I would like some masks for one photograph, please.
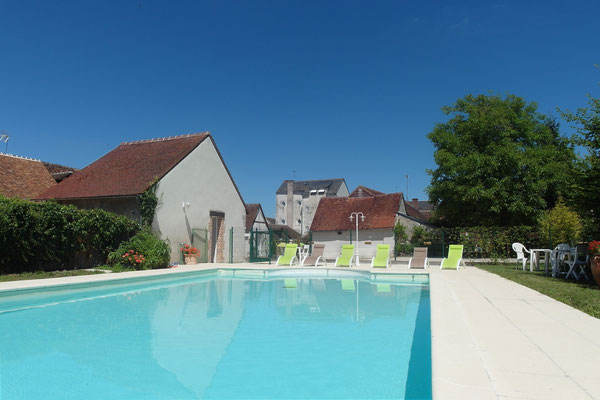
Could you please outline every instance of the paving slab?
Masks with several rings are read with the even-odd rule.
[[[477,390],[468,384],[476,384],[477,388],[482,388],[481,375],[483,370],[496,399],[600,399],[600,379],[594,378],[600,375],[596,366],[600,366],[600,320],[592,317],[535,291],[491,273],[471,266],[457,271],[430,270],[432,310],[432,338],[434,395],[436,399],[457,398],[471,398]],[[453,354],[445,349],[455,344],[457,328],[453,324],[462,324],[466,336],[461,342],[471,341],[475,346],[461,348],[470,355],[456,356],[455,369],[468,369],[473,375],[472,382],[454,370],[447,370],[449,363],[445,358]],[[454,312],[453,317],[443,319],[438,317],[438,312]],[[456,383],[451,388],[446,382]],[[440,328],[442,322],[447,325]],[[447,302],[454,302],[454,307]]]

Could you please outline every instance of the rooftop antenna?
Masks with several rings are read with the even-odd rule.
[[[293,178],[295,181],[296,177],[296,170],[295,169],[291,172],[293,172]]]
[[[8,144],[9,136],[5,133],[8,133],[5,131],[0,131],[0,142],[4,141],[5,143],[5,153],[7,153]]]
[[[409,175],[407,174],[405,175],[406,179],[406,191],[405,198],[409,199],[408,193]]]

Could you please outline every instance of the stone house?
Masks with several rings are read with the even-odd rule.
[[[83,169],[37,196],[38,200],[53,199],[61,203],[72,204],[81,208],[99,208],[126,216],[141,222],[140,196],[153,186],[158,200],[151,228],[162,238],[170,242],[172,262],[181,258],[179,251],[181,243],[194,243],[195,232],[205,232],[204,238],[207,242],[207,254],[200,256],[211,262],[243,261],[244,237],[246,218],[246,208],[241,195],[210,133],[202,133],[122,143],[116,148]],[[237,246],[229,246],[232,235]]]
[[[296,231],[302,236],[306,235],[309,231],[319,202],[322,198],[343,197],[347,197],[349,193],[347,186],[344,179],[329,179],[325,180],[312,180],[304,181],[284,180],[276,192],[276,223],[280,225],[286,225]]]

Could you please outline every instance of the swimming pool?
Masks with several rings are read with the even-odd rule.
[[[324,276],[307,276],[297,271],[281,271],[274,273],[216,271],[175,277],[72,286],[67,288],[32,290],[0,294],[0,393],[2,399],[25,398],[405,398],[431,399],[431,342],[428,280],[426,275],[389,276],[352,273]]]

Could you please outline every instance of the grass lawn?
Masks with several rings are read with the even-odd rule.
[[[64,270],[62,271],[45,271],[27,272],[15,274],[0,274],[0,282],[23,280],[40,279],[84,275],[101,274],[104,272],[100,271],[74,270]]]
[[[530,272],[515,268],[515,264],[510,264],[506,265],[477,265],[478,268],[491,272],[528,287],[580,310],[596,318],[600,318],[600,288],[596,285],[594,281],[580,281],[580,282],[547,276],[541,271]]]

